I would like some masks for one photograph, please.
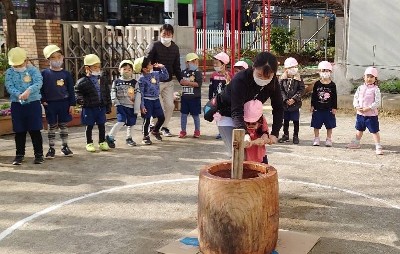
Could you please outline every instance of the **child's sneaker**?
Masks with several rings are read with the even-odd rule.
[[[104,142],[99,143],[99,147],[101,151],[108,151],[110,148],[107,143],[106,141]]]
[[[168,128],[162,127],[161,130],[163,136],[168,137],[172,137],[173,136],[170,132]]]
[[[356,140],[352,140],[349,144],[346,145],[346,148],[353,149],[357,149],[361,148],[361,147],[360,143],[355,141]]]
[[[162,136],[161,138],[160,132],[152,131],[152,133],[151,131],[152,135],[157,139],[155,140],[162,141]]]
[[[63,155],[67,157],[69,157],[73,156],[73,153],[68,146],[69,145],[63,145],[61,149],[62,156]]]
[[[376,149],[376,155],[383,155],[383,151],[382,146],[377,146]]]
[[[151,145],[152,143],[152,141],[151,141],[149,136],[145,136],[142,141],[143,144],[147,145]]]
[[[332,144],[332,139],[328,138],[327,137],[325,144],[326,147],[332,147],[333,143]]]
[[[277,141],[280,143],[288,142],[289,140],[289,135],[283,134],[282,137]]]
[[[137,145],[135,141],[134,142],[132,138],[128,138],[127,137],[126,142],[127,145],[132,147]]]
[[[93,143],[88,144],[86,146],[86,150],[89,152],[95,152],[96,150],[96,149]]]
[[[187,132],[185,131],[180,131],[180,133],[178,137],[181,138],[185,138],[187,134]]]
[[[293,136],[293,144],[299,144],[299,140],[298,136]]]
[[[12,163],[12,165],[21,165],[24,159],[24,156],[22,155],[17,155],[14,159]]]
[[[200,136],[200,131],[199,130],[195,130],[194,133],[193,138],[199,138]]]
[[[313,146],[319,146],[320,145],[320,141],[319,137],[315,137],[313,141]]]
[[[51,159],[55,158],[55,149],[52,147],[51,146],[46,154],[46,159]]]
[[[110,149],[111,148],[115,148],[115,139],[112,137],[108,135],[106,135],[106,141]]]
[[[34,163],[35,164],[42,164],[44,161],[44,159],[42,155],[37,155],[39,156],[35,156]]]

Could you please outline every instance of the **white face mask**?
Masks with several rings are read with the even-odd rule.
[[[26,71],[27,68],[25,67],[18,67],[20,68],[13,67],[14,71],[18,72],[22,72]]]
[[[320,76],[322,79],[326,79],[330,78],[330,72],[320,72]]]
[[[298,72],[298,68],[290,68],[290,70],[289,68],[287,72],[288,74],[289,75],[293,76],[296,75]]]
[[[123,79],[127,80],[132,78],[132,74],[130,73],[122,73],[122,75],[121,75]]]
[[[171,45],[172,39],[173,38],[165,38],[161,37],[161,42],[164,46],[168,46],[167,47]]]
[[[258,86],[265,86],[269,84],[272,80],[273,79],[261,79],[255,76],[253,72],[253,76],[254,80]]]
[[[63,60],[51,60],[50,63],[51,68],[55,68],[56,69],[61,68],[61,67],[63,64]]]
[[[100,71],[93,71],[92,70],[91,75],[96,76],[101,76],[102,72]]]
[[[214,70],[218,72],[219,72],[223,69],[221,68],[223,67],[218,66],[214,67]]]

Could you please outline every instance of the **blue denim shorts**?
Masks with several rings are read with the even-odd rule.
[[[126,126],[132,126],[136,124],[137,116],[134,111],[134,108],[132,108],[126,107],[122,105],[119,105],[115,108],[117,108],[117,121],[125,123]]]
[[[332,129],[336,127],[336,118],[334,114],[329,110],[315,110],[312,114],[311,127],[315,128],[316,129],[321,129],[323,124],[325,127],[327,129]]]
[[[83,125],[93,125],[97,124],[98,125],[105,124],[106,122],[106,108],[104,107],[84,107],[83,109],[82,107],[81,117],[81,121]]]
[[[364,116],[357,114],[356,118],[356,122],[355,126],[356,130],[360,131],[364,131],[367,129],[368,129],[370,133],[375,133],[379,132],[379,125],[378,116]]]
[[[199,98],[186,98],[182,97],[181,100],[181,107],[180,111],[182,114],[186,114],[197,115],[201,114],[201,99]]]
[[[46,106],[44,106],[47,122],[51,125],[59,123],[67,123],[71,121],[72,117],[70,113],[69,114],[69,109],[70,105],[68,100],[62,100],[60,101],[49,101]]]

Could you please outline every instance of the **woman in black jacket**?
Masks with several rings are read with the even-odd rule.
[[[244,104],[251,100],[257,99],[264,103],[265,103],[269,97],[271,101],[273,120],[272,129],[270,137],[271,143],[276,143],[279,132],[282,126],[283,114],[283,106],[282,97],[279,85],[278,79],[276,75],[278,64],[275,56],[268,52],[262,52],[256,56],[253,67],[240,72],[235,75],[231,82],[231,115],[235,128],[247,129],[243,118],[244,114]]]

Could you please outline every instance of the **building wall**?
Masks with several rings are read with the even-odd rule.
[[[376,65],[379,71],[379,79],[385,79],[393,77],[400,77],[399,67],[400,51],[399,49],[400,41],[398,34],[398,27],[400,23],[400,6],[397,1],[389,0],[353,0],[348,2],[350,4],[348,28],[348,43],[346,65],[347,63],[347,73],[346,77],[349,79],[357,79],[362,78],[366,66],[372,65]]]
[[[52,44],[61,45],[61,28],[59,20],[47,20],[25,19],[17,19],[17,42],[21,48],[24,48],[27,52],[28,58],[33,59],[44,58],[42,51],[45,46]],[[45,61],[41,60],[40,62],[36,59],[35,64],[39,63],[40,68],[45,67]],[[4,33],[6,37],[7,23],[5,19],[3,21]]]

